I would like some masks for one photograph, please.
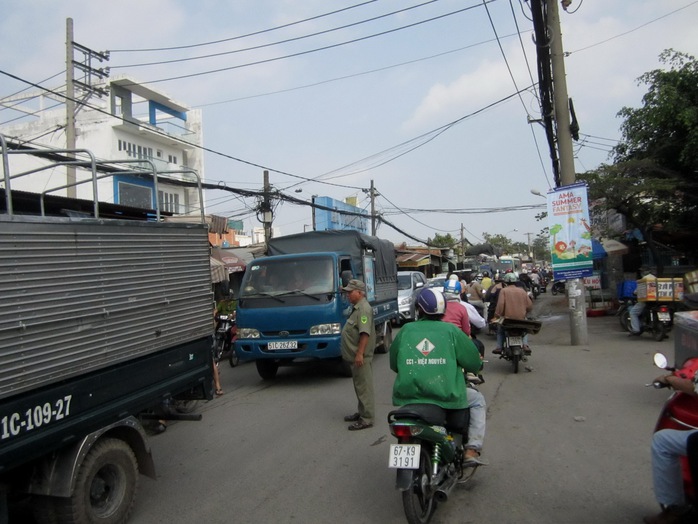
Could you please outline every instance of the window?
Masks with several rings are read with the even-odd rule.
[[[152,189],[149,187],[122,182],[118,182],[118,203],[122,205],[147,209],[152,209]]]
[[[161,211],[164,211],[174,213],[180,213],[179,200],[179,194],[174,193],[170,193],[160,190],[159,189],[158,194],[159,203]]]

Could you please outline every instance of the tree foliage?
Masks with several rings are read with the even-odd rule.
[[[698,171],[698,63],[693,56],[667,49],[658,59],[669,68],[653,70],[642,75],[637,81],[648,86],[640,108],[623,107],[617,115],[625,120],[621,124],[622,139],[613,151],[613,164],[602,164],[598,169],[578,175],[578,179],[588,182],[590,199],[604,202],[605,207],[625,215],[631,227],[638,227],[647,237],[650,232],[659,230],[672,233],[698,230],[698,188],[696,182]]]

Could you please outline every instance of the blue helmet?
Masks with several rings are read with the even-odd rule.
[[[446,294],[461,295],[462,289],[460,282],[456,280],[447,280],[444,284],[443,293]]]
[[[446,302],[442,292],[431,288],[424,288],[418,296],[416,303],[419,308],[427,315],[443,315],[445,312]]]

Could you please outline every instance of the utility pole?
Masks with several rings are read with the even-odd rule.
[[[272,237],[272,219],[271,200],[270,196],[271,188],[269,180],[269,174],[268,170],[264,170],[263,175],[263,199],[261,208],[264,230],[264,239],[266,244]]]
[[[76,150],[75,125],[75,102],[73,54],[73,18],[67,18],[66,21],[66,150]],[[73,164],[66,167],[66,175],[67,195],[70,198],[76,198],[76,168]],[[74,154],[68,152],[67,157],[75,158]]]
[[[465,269],[465,246],[464,227],[463,223],[461,223],[460,228],[460,236],[461,258],[461,269]]]
[[[576,177],[574,162],[569,107],[559,13],[557,0],[546,0],[548,16],[548,25],[550,32],[550,45],[553,86],[554,106],[557,146],[560,165],[560,180],[562,186],[574,184]],[[588,341],[585,288],[581,279],[577,278],[568,280],[567,285],[570,319],[571,345],[587,345]]]
[[[376,228],[375,205],[375,196],[374,181],[372,178],[370,188],[371,210],[371,232],[372,236],[376,236]]]
[[[534,233],[528,232],[527,233],[523,233],[527,236],[528,250],[528,255],[531,260],[533,260],[533,254],[531,248],[531,235]]]
[[[66,91],[65,95],[66,117],[66,149],[71,151],[76,149],[76,116],[78,109],[75,96],[77,87],[87,97],[93,94],[100,96],[107,96],[108,92],[105,88],[97,87],[95,83],[109,76],[109,68],[97,68],[92,66],[95,59],[100,62],[109,61],[109,52],[96,52],[74,41],[73,18],[66,18]],[[66,176],[67,196],[74,199],[77,195],[76,186],[76,165],[66,165]],[[75,50],[82,54],[82,60],[75,61]],[[75,71],[76,67],[80,72],[80,80],[75,78]],[[68,152],[67,157],[75,159],[75,154]],[[84,101],[79,105],[84,106]]]

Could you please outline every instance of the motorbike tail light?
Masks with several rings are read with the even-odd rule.
[[[659,307],[659,311],[662,312],[669,312],[669,310],[668,306],[664,305],[663,305]]]
[[[402,424],[391,424],[390,428],[393,435],[398,438],[408,438],[419,434],[422,432],[422,428],[418,426]]]

